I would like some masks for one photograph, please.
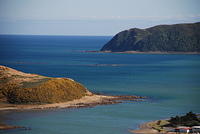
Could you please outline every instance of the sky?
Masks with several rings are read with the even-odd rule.
[[[124,30],[137,27],[138,28],[147,28],[155,25],[164,24],[189,23],[200,22],[200,0],[0,0],[0,34],[20,34],[43,35],[102,35],[110,35],[112,36],[121,31]]]

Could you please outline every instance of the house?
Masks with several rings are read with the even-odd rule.
[[[200,134],[200,126],[193,126],[192,128],[192,132],[198,134]]]
[[[180,126],[174,129],[176,130],[173,131],[183,133],[188,133],[192,131],[192,128],[184,126]]]

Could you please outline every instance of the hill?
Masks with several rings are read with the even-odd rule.
[[[24,73],[4,66],[0,66],[0,102],[7,102],[17,104],[36,104],[51,103],[55,103],[68,101],[81,98],[81,97],[92,94],[84,87],[84,86],[77,82],[71,79],[67,78],[54,78],[33,74]]]
[[[200,52],[200,22],[196,23],[186,24],[164,25],[160,25],[145,29],[141,29],[135,28],[123,31],[117,34],[107,43],[102,47],[100,51],[122,52],[129,51],[149,52],[150,51],[171,52]]]

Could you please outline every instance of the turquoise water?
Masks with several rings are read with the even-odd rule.
[[[97,106],[93,108],[69,109],[40,110],[28,111],[17,111],[9,112],[4,114],[5,121],[10,124],[23,126],[32,128],[29,130],[18,130],[0,131],[0,133],[9,134],[76,134],[129,134],[128,129],[136,129],[140,123],[153,120],[169,118],[174,115],[183,114],[190,111],[200,113],[199,101],[200,91],[200,55],[173,55],[159,54],[155,55],[149,54],[122,54],[100,53],[86,53],[85,50],[98,50],[112,37],[84,36],[10,36],[0,35],[0,64],[8,66],[26,72],[56,77],[70,77],[82,83],[93,92],[111,95],[139,95],[149,97],[143,102],[138,102],[126,101],[120,104]]]

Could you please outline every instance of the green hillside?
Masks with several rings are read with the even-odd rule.
[[[160,25],[145,29],[141,29],[135,28],[128,30],[123,31],[117,34],[106,44],[102,47],[101,51],[121,52],[126,51],[137,51],[146,52],[151,51],[172,52],[200,52],[200,23],[193,23],[191,24],[186,24],[164,25]]]

